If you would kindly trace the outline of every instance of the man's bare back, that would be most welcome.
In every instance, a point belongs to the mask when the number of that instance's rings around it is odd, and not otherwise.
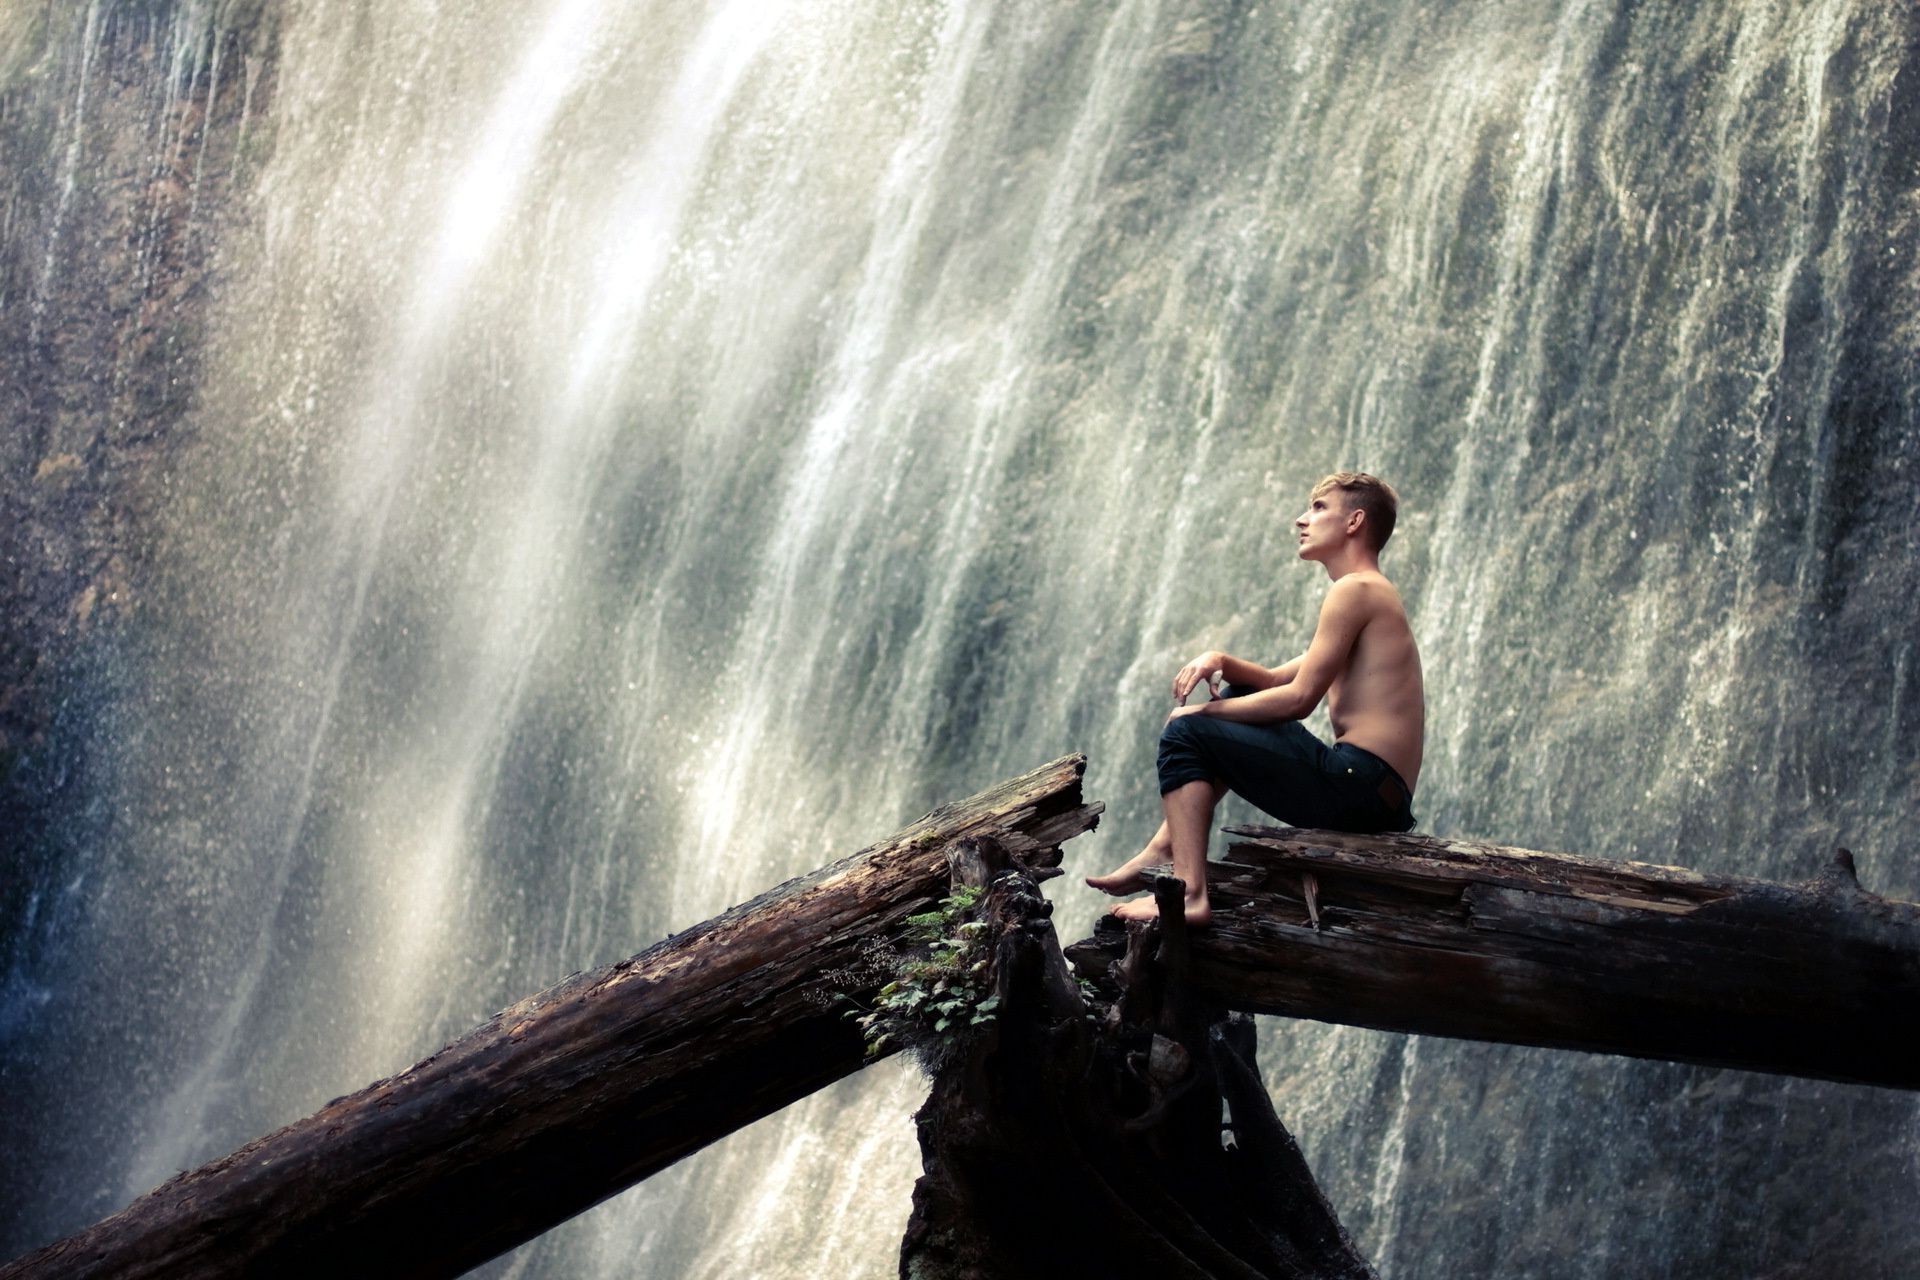
[[[1142,888],[1144,870],[1170,860],[1187,887],[1185,914],[1191,924],[1210,922],[1204,867],[1213,809],[1229,788],[1284,822],[1357,831],[1406,830],[1413,824],[1410,803],[1423,761],[1424,685],[1417,647],[1399,592],[1378,568],[1378,554],[1391,532],[1398,500],[1388,485],[1362,473],[1338,473],[1316,485],[1307,510],[1295,522],[1301,559],[1321,563],[1331,581],[1307,652],[1272,669],[1211,649],[1183,667],[1172,681],[1175,706],[1162,733],[1159,766],[1164,822],[1140,854],[1107,876],[1088,877],[1089,886],[1124,895]],[[1326,698],[1337,742],[1330,749],[1298,723]],[[1233,696],[1186,706],[1186,698],[1200,683],[1236,685]],[[1151,919],[1155,905],[1149,900],[1120,904],[1113,913],[1126,919]]]
[[[1387,761],[1411,790],[1417,787],[1423,754],[1424,728],[1424,686],[1419,654],[1398,589],[1378,570],[1360,570],[1340,580],[1356,583],[1367,617],[1354,641],[1346,668],[1336,674],[1327,691],[1327,707],[1336,742],[1355,744]]]

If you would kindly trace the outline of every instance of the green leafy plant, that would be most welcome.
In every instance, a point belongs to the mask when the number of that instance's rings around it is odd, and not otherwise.
[[[986,938],[989,926],[971,917],[983,893],[977,888],[963,886],[942,900],[937,910],[906,918],[908,953],[894,963],[891,980],[882,986],[871,1008],[848,1011],[864,1032],[869,1058],[896,1047],[911,1055],[931,1074],[958,1054],[974,1030],[995,1020],[1000,999],[992,994]]]

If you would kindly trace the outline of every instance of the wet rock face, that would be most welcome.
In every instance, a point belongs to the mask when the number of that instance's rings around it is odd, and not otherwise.
[[[0,20],[0,171],[7,175],[4,223],[0,225],[0,599],[8,620],[0,646],[0,757],[7,770],[42,741],[53,714],[58,655],[136,608],[150,557],[152,514],[163,495],[168,455],[192,429],[192,402],[209,300],[219,288],[221,239],[247,224],[245,191],[270,138],[265,118],[273,87],[272,21],[257,4],[217,27],[158,6],[56,6]]]
[[[0,863],[30,867],[46,859],[56,795],[84,771],[84,730],[58,734],[55,724],[87,717],[91,683],[74,675],[139,607],[153,560],[156,513],[167,492],[169,462],[193,433],[194,394],[210,303],[221,287],[221,245],[249,225],[248,187],[272,139],[265,112],[273,97],[273,16],[260,4],[238,6],[216,22],[160,5],[16,6],[0,18],[0,418],[0,807]],[[11,876],[0,896],[0,936],[11,953],[27,945],[30,875]]]

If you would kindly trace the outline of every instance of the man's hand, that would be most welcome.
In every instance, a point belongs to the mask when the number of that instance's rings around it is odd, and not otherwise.
[[[1174,707],[1169,714],[1168,718],[1169,722],[1185,716],[1205,713],[1211,704],[1202,702],[1190,705],[1182,705]]]
[[[1226,655],[1218,651],[1206,651],[1181,668],[1173,679],[1173,693],[1175,702],[1183,704],[1194,688],[1203,681],[1208,685],[1210,695],[1218,696],[1214,684],[1222,672]]]

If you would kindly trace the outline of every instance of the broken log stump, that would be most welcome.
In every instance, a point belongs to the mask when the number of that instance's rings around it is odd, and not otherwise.
[[[948,846],[986,832],[1038,870],[1058,866],[1061,842],[1094,826],[1102,806],[1081,803],[1084,757],[1075,754],[935,811],[877,844],[773,890],[615,965],[578,975],[515,1005],[433,1056],[150,1192],[112,1218],[0,1268],[0,1278],[240,1276],[451,1277],[504,1252],[736,1129],[855,1071],[867,1060],[861,1035],[845,1018],[846,996],[869,1001],[886,972],[874,956],[889,952],[905,917],[926,910],[948,891]]]
[[[1190,957],[1192,983],[1232,1008],[1398,1031],[1627,1055],[1904,1088],[1920,1088],[1920,1063],[1899,1048],[1895,1029],[1920,1002],[1920,905],[1883,899],[1860,889],[1845,850],[1816,880],[1788,884],[1412,835],[1363,835],[1302,829],[1228,828],[1234,839],[1223,859],[1208,866],[1214,926],[1195,935]],[[1125,939],[1107,924],[1068,953],[1095,963],[1118,955]]]
[[[917,1120],[926,1172],[917,1184],[899,1269],[904,1280],[1052,1280],[1055,1276],[1106,1275],[1364,1280],[1374,1274],[1342,1228],[1272,1106],[1255,1066],[1252,1023],[1195,992],[1181,977],[1185,940],[1178,905],[1183,888],[1173,880],[1171,923],[1135,926],[1124,958],[1099,974],[1095,994],[1081,990],[1070,975],[1049,918],[1051,909],[1030,880],[983,839],[961,848],[954,882],[988,886],[974,918],[987,926],[996,1017],[972,1035],[966,1052],[941,1068]]]

